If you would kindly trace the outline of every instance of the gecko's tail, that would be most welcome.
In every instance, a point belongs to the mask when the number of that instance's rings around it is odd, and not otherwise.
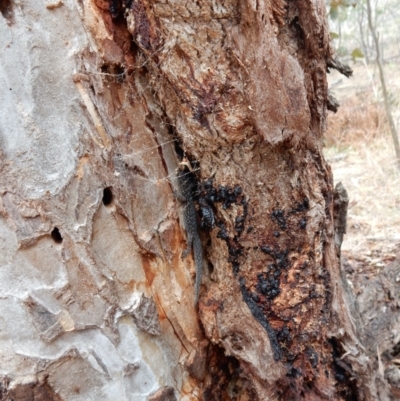
[[[202,282],[203,264],[203,260],[202,247],[201,243],[200,238],[196,238],[198,239],[193,239],[193,245],[194,257],[196,268],[195,290],[195,306],[197,306],[199,297],[201,282]]]

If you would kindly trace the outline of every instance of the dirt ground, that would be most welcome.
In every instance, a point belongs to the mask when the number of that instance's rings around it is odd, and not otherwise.
[[[332,92],[341,105],[338,112],[329,116],[327,132],[325,138],[325,156],[332,168],[335,183],[342,182],[350,198],[347,223],[347,231],[342,247],[342,264],[354,293],[361,318],[362,325],[361,330],[364,345],[379,371],[391,383],[393,399],[400,399],[400,285],[400,171],[397,167],[393,143],[385,113],[377,68],[360,63],[352,66],[354,73],[352,78],[348,79],[333,70],[329,76],[329,83]],[[400,62],[385,66],[395,122],[400,132]]]

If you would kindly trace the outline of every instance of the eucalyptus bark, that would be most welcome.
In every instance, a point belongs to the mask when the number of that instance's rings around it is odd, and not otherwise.
[[[356,325],[343,284],[335,238],[332,174],[322,155],[322,136],[326,126],[327,100],[326,61],[331,59],[324,1],[218,1],[214,2],[85,0],[77,3],[65,1],[45,5],[9,3],[2,20],[1,35],[11,39],[1,50],[4,63],[1,78],[10,90],[1,93],[5,111],[1,119],[3,174],[0,181],[2,246],[0,302],[3,330],[0,349],[3,398],[47,400],[276,400],[378,400],[373,369],[358,339]],[[193,195],[202,225],[203,277],[198,306],[195,302],[195,269],[193,257],[181,258],[187,240],[182,219],[182,204],[175,199],[176,170],[184,158],[197,188]]]

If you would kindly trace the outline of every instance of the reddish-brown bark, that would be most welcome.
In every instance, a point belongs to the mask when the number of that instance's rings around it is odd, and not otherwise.
[[[158,295],[155,300],[178,332],[181,339],[210,369],[188,365],[206,399],[224,399],[369,400],[376,399],[376,391],[368,360],[360,344],[344,293],[334,239],[332,174],[322,155],[322,136],[325,129],[327,108],[327,60],[331,57],[324,2],[320,0],[187,2],[138,0],[130,2],[96,2],[114,42],[102,41],[103,70],[112,74],[122,69],[132,90],[129,107],[122,103],[117,82],[108,82],[108,89],[102,89],[103,102],[125,111],[145,121],[146,126],[137,125],[133,133],[130,117],[118,116],[114,123],[127,136],[119,138],[136,153],[160,145],[158,153],[151,154],[139,164],[132,163],[132,174],[146,179],[127,182],[127,187],[115,188],[121,210],[135,228],[137,242],[146,253],[142,259],[159,261],[145,264],[148,286],[164,277],[168,289],[175,285],[168,282],[171,269],[182,265],[176,250],[184,245],[173,215],[157,229],[157,235],[149,235],[145,228],[154,226],[166,216],[153,215],[155,211],[169,210],[167,203],[159,207],[160,199],[171,202],[170,184],[160,176],[151,182],[156,204],[147,204],[137,216],[122,195],[131,192],[138,203],[141,196],[148,201],[148,171],[159,162],[174,185],[174,169],[179,158],[165,143],[172,139],[191,162],[199,183],[199,199],[215,213],[216,227],[202,234],[209,270],[204,279],[198,310],[206,342],[192,315],[192,329],[180,318],[172,317],[173,310],[182,312],[182,305],[174,307],[174,292]],[[175,274],[182,285],[186,282],[179,267]]]

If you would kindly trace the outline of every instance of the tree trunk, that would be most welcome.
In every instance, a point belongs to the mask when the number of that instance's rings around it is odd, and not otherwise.
[[[368,46],[368,30],[364,31],[364,26],[365,22],[364,15],[364,6],[363,4],[359,4],[357,8],[357,15],[359,28],[360,32],[360,36],[361,44],[365,59],[367,66],[370,63],[369,58],[370,50]]]
[[[356,325],[341,276],[334,231],[332,174],[322,155],[322,136],[326,126],[327,61],[331,56],[324,1],[218,1],[200,2],[128,0],[96,0],[14,3],[8,0],[1,7],[2,112],[0,125],[2,154],[1,201],[1,399],[28,400],[377,400],[378,396],[371,364],[357,338]],[[175,174],[179,165],[190,183],[184,192]],[[203,273],[199,301],[195,301],[195,279]],[[181,258],[193,236],[193,257]],[[187,212],[194,205],[200,218],[198,222]]]
[[[400,145],[396,128],[392,114],[391,109],[389,94],[387,88],[385,75],[380,48],[381,48],[376,30],[376,24],[374,25],[372,21],[372,9],[370,0],[367,0],[367,13],[369,30],[370,30],[374,44],[376,53],[376,61],[378,66],[384,101],[385,109],[391,133],[394,146],[397,167],[400,169]]]

